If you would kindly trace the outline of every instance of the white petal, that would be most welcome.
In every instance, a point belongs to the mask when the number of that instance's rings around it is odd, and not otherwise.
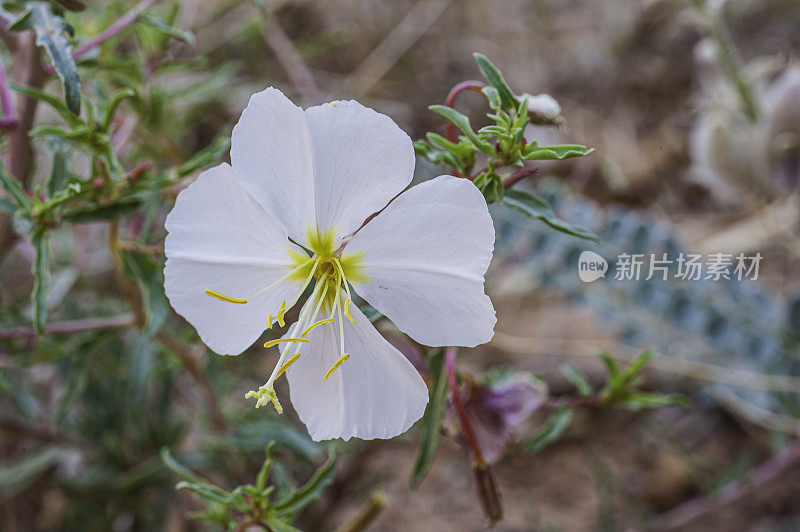
[[[411,188],[402,194],[355,235],[345,247],[344,256],[362,253],[368,282],[353,284],[357,292],[379,311],[393,321],[397,327],[422,344],[433,346],[454,345],[471,347],[491,340],[496,319],[492,303],[484,291],[484,275],[491,260],[494,241],[494,230],[484,197],[470,181],[449,176],[441,176]]]
[[[286,250],[290,245],[286,234],[275,222],[243,189],[231,167],[225,163],[202,173],[197,180],[179,194],[174,207],[168,216],[165,225],[169,233],[166,239],[165,291],[174,309],[195,327],[203,341],[217,353],[235,355],[245,350],[265,330],[265,317],[267,313],[275,314],[281,302],[295,295],[299,288],[297,284],[285,282],[263,294],[250,299],[247,304],[233,304],[220,301],[206,295],[204,289],[214,290],[232,297],[245,298],[288,272],[290,260]]]
[[[305,243],[307,227],[315,223],[313,170],[311,140],[304,112],[278,90],[271,87],[252,96],[232,134],[231,155],[232,165],[245,189],[266,210],[271,213],[289,235],[296,241]]]
[[[413,176],[415,160],[410,137],[388,117],[362,105],[355,101],[338,101],[307,109],[306,114],[312,141],[316,202],[316,216],[318,227],[323,230],[332,226],[339,238],[349,235],[358,229],[368,217],[381,209],[410,183]]]
[[[344,348],[351,356],[328,380],[322,379],[340,355],[338,323],[317,327],[309,336],[311,343],[301,345],[301,356],[286,373],[290,388],[291,403],[315,441],[337,438],[388,439],[403,433],[422,416],[428,400],[428,390],[421,376],[402,354],[384,339],[361,312],[353,305],[352,314],[356,323],[344,322]]]

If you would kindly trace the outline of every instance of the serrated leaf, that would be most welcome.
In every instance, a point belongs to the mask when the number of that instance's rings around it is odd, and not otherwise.
[[[278,516],[293,514],[306,506],[321,496],[325,488],[332,482],[335,475],[335,468],[336,462],[335,458],[332,454],[324,465],[317,470],[312,478],[304,486],[282,499],[276,502],[273,507]]]
[[[577,225],[571,224],[558,218],[548,203],[544,200],[527,191],[516,188],[511,188],[505,192],[503,203],[508,206],[524,213],[532,218],[541,220],[552,228],[564,233],[588,240],[590,240],[600,243],[599,237],[587,229]]]
[[[478,136],[473,130],[468,117],[450,107],[442,105],[433,105],[428,108],[455,126],[481,151],[490,155],[495,155],[494,146],[490,143]]]
[[[525,452],[531,453],[540,451],[545,447],[561,438],[568,427],[571,421],[573,414],[572,410],[564,407],[558,409],[551,413],[544,425],[529,441],[524,448]]]
[[[593,393],[593,389],[586,378],[579,370],[568,364],[561,367],[561,372],[568,381],[576,387],[580,396],[584,398],[591,396]]]
[[[69,27],[63,18],[54,13],[51,5],[46,1],[32,3],[30,24],[36,34],[36,44],[44,48],[51,59],[56,72],[61,80],[67,106],[72,113],[79,116],[81,107],[80,84],[76,64],[72,56],[73,50],[72,46],[64,34]]]
[[[422,439],[412,472],[410,482],[412,488],[416,488],[424,478],[434,459],[438,446],[442,420],[448,388],[446,370],[442,351],[438,351],[430,359],[431,373],[434,377],[433,387],[431,395],[420,423],[422,427]]]
[[[539,146],[535,144],[531,144],[523,153],[523,159],[530,160],[562,160],[575,157],[587,156],[595,151],[595,149],[580,145],[567,145]]]
[[[35,251],[35,257],[32,267],[32,271],[34,278],[34,283],[31,295],[31,300],[33,304],[33,323],[35,329],[38,334],[43,334],[47,321],[48,307],[50,284],[50,273],[49,269],[50,261],[50,247],[48,230],[43,229],[36,229],[31,236],[31,242]]]
[[[503,108],[509,110],[516,109],[521,103],[507,84],[501,72],[485,55],[475,52],[473,55],[479,69],[489,85],[496,89],[502,103]]]

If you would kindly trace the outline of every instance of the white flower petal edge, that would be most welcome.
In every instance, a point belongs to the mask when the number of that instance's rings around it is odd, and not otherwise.
[[[407,186],[412,178],[415,159],[410,138],[388,117],[353,101],[332,102],[303,111],[273,87],[252,96],[233,132],[231,151],[232,164],[247,191],[267,210],[271,212],[295,241],[308,245],[308,228],[322,232],[333,228],[336,249],[343,238],[358,229],[366,218],[383,207]]]
[[[230,165],[224,164],[206,171],[178,195],[174,208],[167,217],[165,225],[169,233],[166,239],[165,291],[173,308],[196,328],[204,343],[218,354],[238,355],[251,345],[265,330],[265,317],[298,290],[298,284],[288,281],[277,285],[263,294],[247,297],[278,279],[290,270],[290,258],[286,251],[289,244],[286,233],[244,190]],[[248,304],[231,304],[210,297],[204,293],[205,288],[240,298],[248,298]]]
[[[352,313],[355,323],[346,322],[343,327],[345,348],[351,357],[326,380],[321,379],[338,358],[340,346],[337,326],[318,327],[309,335],[310,343],[299,347],[302,354],[286,373],[290,389],[291,403],[313,439],[317,441],[335,438],[388,439],[403,433],[423,415],[428,399],[428,390],[423,380],[411,363],[378,332],[360,310],[355,307]]]
[[[356,231],[368,217],[383,208],[393,198],[407,187],[413,177],[415,158],[411,138],[390,118],[352,100],[335,102],[307,109],[306,114],[312,139],[316,203],[317,227],[321,229],[334,228],[339,239]]]
[[[485,200],[473,183],[451,176],[441,176],[408,189],[364,226],[346,245],[342,257],[363,255],[363,273],[368,281],[352,283],[356,292],[388,318],[401,330],[422,344],[432,346],[452,345],[472,347],[491,340],[496,319],[492,303],[484,291],[484,275],[491,261],[494,243],[494,228]]]

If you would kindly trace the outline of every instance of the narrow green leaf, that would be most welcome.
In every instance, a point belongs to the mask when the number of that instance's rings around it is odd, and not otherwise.
[[[17,206],[27,211],[33,206],[33,201],[25,192],[20,182],[8,173],[4,165],[0,161],[0,184]]]
[[[538,452],[548,445],[560,439],[570,424],[573,414],[572,410],[564,407],[558,409],[551,413],[544,425],[532,438],[525,446],[524,450],[528,453]]]
[[[33,322],[35,330],[39,334],[43,334],[47,321],[48,305],[50,285],[50,273],[49,269],[50,259],[50,251],[49,234],[47,230],[39,228],[35,230],[31,237],[31,241],[35,251],[35,258],[32,267],[32,271],[34,278],[34,283],[31,298],[33,305]]]
[[[30,23],[36,34],[36,43],[46,50],[52,61],[56,72],[62,82],[67,106],[72,113],[79,116],[81,107],[80,84],[76,65],[72,55],[73,50],[71,44],[65,35],[68,25],[63,18],[55,14],[49,2],[40,1],[33,3]]]
[[[63,449],[53,447],[33,452],[15,460],[10,466],[0,466],[0,505],[10,500],[29,486],[59,460],[64,453]]]
[[[166,298],[163,287],[164,280],[163,275],[163,269],[160,264],[147,254],[136,251],[120,252],[120,258],[125,274],[137,281],[143,296],[146,326],[145,334],[151,338],[160,329],[169,313],[169,304]]]
[[[509,110],[516,109],[521,103],[507,84],[501,72],[485,55],[475,52],[473,55],[479,69],[486,80],[497,91],[502,103],[503,108]]]
[[[171,471],[180,478],[186,481],[194,483],[204,483],[205,481],[190,470],[178,462],[172,455],[168,448],[164,447],[160,451],[160,457],[164,465]]]
[[[265,459],[261,468],[257,476],[256,484],[255,486],[257,490],[261,491],[265,489],[267,480],[272,466],[273,460],[272,452],[275,442],[273,441],[268,444],[265,451]]]
[[[580,145],[567,145],[539,146],[535,144],[530,144],[523,154],[523,159],[530,160],[553,160],[551,159],[561,160],[576,157],[586,156],[594,152],[595,149]]]
[[[551,227],[561,232],[581,238],[599,243],[600,241],[599,237],[587,229],[577,225],[571,224],[558,218],[555,214],[550,205],[544,200],[527,191],[516,188],[511,188],[505,192],[503,203],[508,206],[518,210],[535,219],[539,219]]]
[[[293,514],[306,506],[321,496],[325,488],[332,482],[335,475],[335,471],[336,459],[332,454],[324,465],[320,467],[312,478],[303,486],[298,490],[277,502],[273,506],[278,516],[289,514]]]
[[[478,136],[473,130],[468,117],[450,107],[442,105],[433,105],[428,108],[454,125],[481,151],[490,155],[495,155],[494,146],[490,143]]]
[[[10,85],[12,89],[31,98],[39,100],[47,104],[55,110],[61,116],[66,120],[69,125],[73,127],[84,124],[84,120],[72,113],[63,100],[55,96],[33,87],[14,85]]]
[[[499,92],[495,87],[491,86],[487,86],[480,90],[486,97],[489,103],[490,108],[497,112],[502,109],[502,100]]]
[[[68,172],[67,168],[68,162],[68,155],[62,143],[58,142],[56,147],[53,150],[53,160],[50,175],[47,181],[47,192],[48,198],[51,198],[64,188],[68,180]]]
[[[438,446],[442,420],[447,394],[447,381],[446,370],[443,360],[443,353],[440,349],[430,359],[431,373],[434,377],[432,393],[421,420],[422,431],[422,440],[411,475],[410,483],[412,488],[416,488],[424,478],[434,459]]]
[[[268,526],[270,530],[277,532],[301,532],[300,530],[285,522],[276,517],[270,516],[264,518],[264,523]]]
[[[208,167],[208,166],[217,164],[224,154],[230,148],[230,138],[223,138],[218,139],[210,145],[196,154],[188,161],[176,169],[176,174],[179,178],[190,174],[199,169]]]
[[[62,219],[72,223],[85,223],[112,219],[124,215],[137,209],[141,206],[141,202],[135,198],[110,205],[90,206],[83,209],[69,211],[63,214]]]
[[[101,127],[102,131],[109,132],[113,117],[117,107],[126,99],[131,98],[136,94],[132,89],[123,89],[115,94],[105,103],[102,114]]]
[[[195,38],[193,34],[175,27],[167,22],[148,13],[139,14],[139,20],[165,36],[181,41],[191,46],[195,45]]]
[[[568,364],[561,367],[561,372],[568,381],[576,387],[580,396],[585,398],[591,396],[593,393],[593,389],[586,378],[579,370]]]

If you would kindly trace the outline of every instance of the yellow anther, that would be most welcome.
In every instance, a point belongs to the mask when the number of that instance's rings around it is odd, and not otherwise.
[[[351,323],[354,324],[356,323],[355,319],[352,316],[350,312],[350,305],[352,301],[348,298],[344,304],[344,311],[346,316]]]
[[[344,362],[350,358],[350,354],[344,353],[339,357],[333,365],[328,371],[325,375],[323,380],[327,380],[331,376],[334,374],[334,373]]]
[[[333,318],[328,318],[316,322],[312,324],[304,330],[300,336],[300,338],[305,338],[312,330],[318,326],[327,324],[337,321]]]
[[[268,341],[264,344],[264,347],[267,348],[274,346],[280,343],[286,342],[303,343],[309,343],[310,340],[303,338],[281,338]]]
[[[209,296],[224,302],[230,303],[241,304],[247,304],[247,299],[241,299],[228,296],[212,290],[204,290],[205,294]]]
[[[283,408],[278,400],[276,392],[273,389],[263,386],[257,391],[250,391],[245,396],[246,399],[255,397],[257,400],[255,407],[258,408],[269,403],[273,405],[278,414],[283,414]]]
[[[284,314],[285,316],[286,306],[286,301],[284,300],[278,310],[277,317],[278,324],[282,327],[285,325]]]
[[[301,354],[298,352],[288,359],[280,368],[275,376],[276,379],[281,376],[284,372],[288,370],[291,365],[298,360]]]
[[[266,328],[269,329],[271,329],[273,325],[273,318],[271,314],[267,314],[267,316],[265,319]]]

